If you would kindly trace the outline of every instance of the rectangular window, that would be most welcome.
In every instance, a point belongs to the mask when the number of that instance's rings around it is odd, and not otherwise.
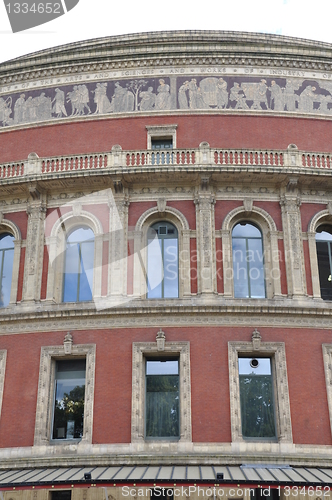
[[[179,359],[146,359],[146,395],[145,434],[147,438],[179,438],[179,363]]]
[[[51,500],[71,500],[71,490],[57,490],[51,492]]]
[[[239,372],[240,398],[241,410],[242,436],[245,438],[276,438],[275,414],[274,407],[272,371],[270,358],[238,358]]]
[[[172,488],[162,487],[153,488],[150,494],[150,500],[156,500],[160,499],[167,500],[173,500],[174,496]]]
[[[173,148],[173,142],[172,138],[156,139],[151,138],[151,148],[157,152],[152,153],[152,164],[172,164],[174,158],[173,153],[169,151]]]
[[[84,359],[76,360],[56,360],[55,387],[54,412],[53,439],[78,439],[82,438],[83,432],[84,407],[85,393],[86,360]]]

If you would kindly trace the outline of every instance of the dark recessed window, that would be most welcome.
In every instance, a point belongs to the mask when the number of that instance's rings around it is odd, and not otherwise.
[[[243,438],[276,438],[276,433],[273,388],[271,358],[238,358],[239,372],[240,396],[241,412],[242,432]]]
[[[157,165],[162,164],[172,164],[174,161],[174,153],[170,151],[173,147],[173,142],[172,138],[159,139],[155,139],[151,138],[151,149],[154,150],[151,157],[152,163]]]
[[[162,358],[158,359],[146,359],[146,402],[145,425],[145,433],[147,438],[179,438],[179,360],[177,359],[169,359]]]
[[[332,230],[332,226],[325,225],[319,227],[316,234],[316,245],[318,265],[320,285],[321,295],[322,299],[327,300],[332,300]]]
[[[51,492],[51,500],[71,500],[71,491],[69,490],[56,490]]]
[[[55,384],[54,414],[53,433],[53,439],[59,440],[64,439],[80,439],[83,434],[84,406],[85,394],[86,359],[80,359],[78,360],[62,360],[56,361]]]
[[[161,499],[166,500],[173,500],[174,494],[173,495],[173,490],[172,488],[164,487],[159,487],[152,489],[152,490],[150,494],[150,499],[153,500]]]

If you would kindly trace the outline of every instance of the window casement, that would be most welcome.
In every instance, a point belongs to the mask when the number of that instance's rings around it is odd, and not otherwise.
[[[1,285],[0,293],[0,307],[6,307],[10,302],[11,297],[12,281],[14,258],[14,236],[9,233],[2,233],[0,236],[0,287]]]
[[[272,374],[272,361],[270,357],[239,357],[238,360],[241,415],[242,434],[243,438],[261,438],[276,439],[275,413],[274,408],[274,390]]]
[[[145,385],[145,396],[146,400],[145,409],[145,439],[158,438],[179,439],[179,362],[178,358],[164,358],[166,357],[151,358],[147,357],[145,361],[145,372],[146,376]]]
[[[95,356],[96,348],[95,344],[80,344],[74,345],[70,334],[68,333],[65,338],[63,346],[49,346],[41,348],[41,354],[38,389],[34,445],[60,444],[67,442],[74,442],[92,443],[93,408],[95,369]]]
[[[332,226],[324,224],[318,227],[315,235],[318,267],[319,278],[321,297],[324,300],[332,300]]]
[[[234,298],[266,298],[265,286],[263,248],[262,234],[258,227],[246,221],[241,221],[235,225],[232,231],[232,248],[233,266]]]
[[[71,490],[58,490],[58,489],[50,492],[51,494],[51,500],[71,500]]]
[[[78,207],[73,211],[63,214],[53,225],[50,236],[45,239],[48,247],[49,257],[46,300],[58,303],[73,303],[95,300],[101,296],[103,228],[99,220],[92,214]]]
[[[151,441],[168,441],[191,442],[191,396],[190,373],[190,353],[189,342],[165,342],[165,333],[160,330],[157,335],[156,342],[133,342],[132,423],[132,442],[145,442],[148,446]]]
[[[53,423],[52,439],[81,439],[83,434],[84,405],[85,391],[86,359],[64,360],[57,360],[55,370],[55,379]]]
[[[292,443],[292,433],[285,348],[284,342],[261,342],[261,336],[256,329],[252,336],[252,342],[232,341],[228,343],[230,398],[231,422],[232,442],[254,442],[258,441]]]
[[[93,279],[94,257],[94,232],[89,228],[83,226],[75,229],[66,236],[66,244],[63,283],[63,302],[79,302],[92,300]]]
[[[254,205],[251,198],[245,198],[242,206],[238,207],[230,212],[224,219],[221,232],[222,240],[223,269],[224,283],[224,297],[231,298],[273,298],[282,297],[281,286],[280,258],[279,253],[278,239],[282,237],[272,217],[264,210]]]
[[[174,163],[175,159],[175,154],[172,150],[176,148],[176,133],[177,125],[160,125],[158,126],[146,126],[147,132],[147,149],[152,150],[151,157],[151,163],[158,165],[166,164],[170,164]]]
[[[179,295],[179,277],[178,254],[178,232],[175,226],[167,222],[158,222],[149,227],[147,237],[148,237],[147,246],[147,298],[177,298]]]
[[[332,344],[322,344],[325,377],[326,387],[329,413],[331,434],[332,432]]]

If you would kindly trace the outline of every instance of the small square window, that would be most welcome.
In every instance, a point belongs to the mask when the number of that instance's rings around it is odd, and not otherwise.
[[[150,500],[155,500],[159,499],[168,500],[173,500],[174,496],[173,489],[171,488],[164,487],[162,488],[153,488],[150,494]]]

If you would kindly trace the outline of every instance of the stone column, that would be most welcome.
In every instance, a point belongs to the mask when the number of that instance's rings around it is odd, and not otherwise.
[[[307,232],[308,240],[309,253],[310,261],[310,265],[312,282],[313,298],[316,299],[321,299],[321,292],[320,287],[319,272],[317,256],[316,243],[316,232]]]
[[[291,180],[287,187],[286,191],[281,200],[282,219],[284,236],[285,258],[287,279],[288,291],[288,295],[292,297],[302,297],[306,296],[306,288],[305,271],[303,247],[301,221],[301,217],[299,208],[301,203],[297,193],[297,181],[293,182]]]
[[[224,287],[224,297],[233,297],[234,292],[233,291],[233,264],[231,258],[231,247],[232,243],[231,238],[231,232],[228,230],[221,230],[222,244],[223,273]]]
[[[282,298],[281,287],[281,275],[279,261],[278,235],[278,231],[270,231],[267,235],[270,241],[271,257],[271,262],[269,266],[266,266],[266,272],[270,272],[272,276],[266,276],[267,282],[271,282],[272,286],[272,294],[273,298]]]
[[[179,257],[180,284],[180,295],[187,296],[191,295],[190,263],[191,256],[190,251],[190,229],[185,229],[187,230],[182,230],[182,248],[180,248]]]
[[[37,189],[30,191],[33,199],[29,203],[27,211],[28,215],[28,223],[26,245],[26,250],[24,272],[23,290],[22,301],[25,302],[33,301],[35,302],[40,300],[42,274],[44,250],[44,224],[46,213],[46,203],[42,196],[38,192]]]
[[[144,297],[147,291],[146,281],[147,277],[143,260],[143,241],[142,243],[143,235],[143,231],[133,231],[134,241],[134,251],[133,274],[133,295],[136,297]]]
[[[216,269],[215,246],[215,222],[214,209],[215,199],[211,192],[207,191],[206,187],[206,181],[202,179],[202,188],[198,193],[195,200],[196,210],[196,221],[197,249],[198,259],[197,263],[198,281],[198,293],[207,294],[216,293]]]
[[[108,295],[115,296],[127,296],[127,258],[128,254],[127,250],[128,230],[128,213],[129,201],[123,189],[119,194],[115,195],[113,199],[109,201],[110,216],[109,229],[109,259],[108,290]]]

